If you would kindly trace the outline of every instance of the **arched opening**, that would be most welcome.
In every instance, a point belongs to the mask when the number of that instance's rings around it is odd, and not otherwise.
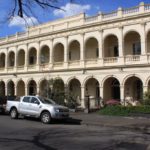
[[[49,47],[45,45],[46,46],[44,46],[41,48],[40,61],[41,64],[49,63],[50,52]]]
[[[74,42],[73,40],[69,46],[69,61],[81,60],[80,59],[80,44],[76,39]]]
[[[15,53],[14,52],[10,52],[8,56],[8,67],[14,67],[15,61]]]
[[[125,92],[124,90],[125,94],[125,97],[132,97],[134,101],[135,100],[142,100],[143,98],[143,84],[141,80],[137,77],[133,76],[134,77],[129,77],[125,82]]]
[[[13,81],[9,81],[7,85],[7,92],[8,96],[15,96],[15,86]]]
[[[127,55],[140,55],[141,53],[141,45],[140,34],[134,31],[130,31],[132,32],[127,33],[124,38],[124,54]]]
[[[17,61],[18,66],[24,66],[25,62],[25,54],[24,50],[20,50],[18,53],[18,58],[17,56],[18,61],[18,63]]]
[[[68,87],[69,93],[70,97],[71,96],[76,100],[77,104],[81,104],[81,85],[79,80],[77,79],[72,79],[69,83]]]
[[[2,81],[0,81],[0,96],[5,96],[5,83]]]
[[[95,59],[99,57],[99,53],[98,42],[96,38],[91,38],[87,40],[85,44],[85,59]]]
[[[5,61],[6,57],[5,59],[5,55],[6,54],[2,53],[0,55],[0,68],[4,68],[5,66]]]
[[[44,97],[50,97],[50,96],[51,92],[50,94],[51,89],[50,91],[50,85],[48,80],[45,79],[41,81],[40,84],[40,95]]]
[[[65,88],[64,83],[62,79],[55,79],[53,82],[52,94],[52,98],[59,104],[64,104],[65,100],[64,102],[65,98]]]
[[[36,95],[37,93],[37,85],[35,81],[33,80],[31,80],[28,85],[28,94],[31,95]]]
[[[147,42],[146,40],[147,44],[147,53],[150,53],[150,30],[147,35]]]
[[[118,43],[118,39],[117,36],[113,35],[110,35],[106,37],[104,41],[104,57],[118,57],[119,55]]]
[[[99,83],[95,78],[91,78],[87,80],[85,86],[85,97],[87,97],[88,96],[90,100],[90,108],[94,108],[98,106],[100,96]]]
[[[59,43],[54,47],[53,53],[54,53],[53,57],[54,55],[54,62],[63,62],[64,60],[64,48],[63,44]]]
[[[35,65],[37,60],[37,50],[35,48],[31,48],[29,51],[29,61],[28,59],[29,63],[28,61],[29,65]]]
[[[104,101],[111,100],[111,99],[120,100],[120,85],[119,81],[115,78],[113,77],[108,78],[104,83],[103,88],[104,92],[103,90],[104,94],[104,98],[103,96]]]
[[[17,85],[17,96],[24,96],[25,94],[25,85],[24,81],[20,80]]]

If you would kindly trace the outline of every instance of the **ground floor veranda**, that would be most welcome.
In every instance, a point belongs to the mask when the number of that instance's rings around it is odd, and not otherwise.
[[[135,100],[143,100],[143,93],[149,89],[150,89],[150,76],[147,71],[140,69],[133,74],[132,71],[133,69],[129,71],[121,70],[108,70],[98,71],[94,70],[88,71],[83,70],[81,71],[63,72],[57,73],[40,73],[24,74],[1,76],[0,83],[0,96],[13,95],[19,96],[26,95],[38,94],[47,96],[47,89],[50,88],[49,81],[51,78],[56,79],[53,81],[61,80],[57,86],[61,87],[61,90],[65,92],[69,92],[73,94],[77,102],[81,107],[85,107],[85,98],[89,95],[91,107],[97,107],[98,105],[99,99],[106,101],[110,99],[116,99],[124,102],[125,97],[131,97]]]

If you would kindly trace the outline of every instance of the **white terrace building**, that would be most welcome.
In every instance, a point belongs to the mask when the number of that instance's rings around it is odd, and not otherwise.
[[[46,89],[46,80],[49,79],[62,78],[62,86],[77,95],[78,95],[78,101],[83,108],[85,105],[84,99],[87,94],[91,97],[91,107],[96,107],[96,98],[100,97],[105,100],[112,99],[118,99],[123,100],[126,96],[130,96],[137,100],[142,100],[143,92],[148,90],[150,87],[150,5],[148,4],[140,3],[140,5],[136,7],[127,9],[118,8],[118,10],[107,14],[100,13],[95,16],[90,17],[86,17],[85,14],[81,14],[67,18],[58,20],[29,28],[27,32],[21,33],[0,39],[0,95],[15,95],[20,96],[35,93],[39,93]]]

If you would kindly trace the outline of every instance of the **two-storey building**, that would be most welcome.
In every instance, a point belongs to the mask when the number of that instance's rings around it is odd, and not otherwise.
[[[96,107],[96,101],[100,96],[103,100],[114,99],[118,99],[123,100],[127,96],[133,97],[134,99],[138,100],[142,99],[143,93],[149,89],[150,85],[150,4],[139,3],[139,6],[127,9],[120,8],[116,11],[110,13],[104,14],[100,12],[96,15],[91,17],[86,17],[85,14],[81,14],[62,19],[28,28],[28,31],[20,33],[0,39],[0,95],[18,95],[16,96],[26,95],[34,93],[42,93],[47,86],[47,80],[52,79],[50,78],[57,79],[58,78],[62,80],[61,85],[64,89],[67,89],[77,95],[77,100],[83,108],[85,106],[84,97],[89,94],[92,107]]]

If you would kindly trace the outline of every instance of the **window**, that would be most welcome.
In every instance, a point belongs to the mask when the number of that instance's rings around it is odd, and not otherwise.
[[[34,56],[30,56],[29,59],[29,63],[30,65],[34,64]]]
[[[23,102],[29,103],[30,101],[30,97],[24,97],[23,100]]]
[[[140,55],[141,53],[141,43],[139,42],[135,42],[137,43],[133,43],[133,55]]]
[[[38,98],[32,97],[31,99],[31,103],[37,104],[38,103],[40,102],[36,99]]]
[[[71,60],[71,51],[69,51],[69,60]]]
[[[96,56],[98,59],[99,55],[99,48],[96,48]]]
[[[118,49],[118,45],[116,46],[114,46],[114,57],[118,57],[119,56]]]

